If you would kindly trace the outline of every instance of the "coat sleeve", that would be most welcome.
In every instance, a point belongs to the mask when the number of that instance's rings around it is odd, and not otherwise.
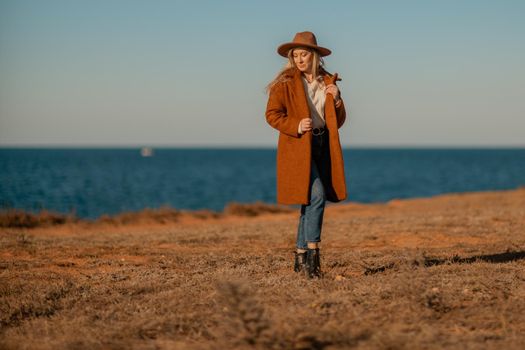
[[[299,124],[288,117],[286,107],[284,103],[284,87],[282,83],[278,83],[273,86],[270,92],[265,115],[268,123],[277,130],[289,136],[296,137],[296,138],[300,137],[299,130]]]
[[[346,119],[346,111],[344,103],[344,102],[341,98],[341,103],[338,108],[337,106],[336,109],[336,113],[337,125],[339,129],[344,123]]]

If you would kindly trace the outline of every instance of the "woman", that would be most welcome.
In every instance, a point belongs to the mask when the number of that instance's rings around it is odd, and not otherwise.
[[[337,74],[333,75],[324,70],[322,57],[332,53],[329,49],[318,46],[315,35],[310,32],[300,32],[295,35],[293,41],[279,46],[276,52],[289,59],[285,66],[268,86],[269,96],[266,111],[266,121],[279,132],[277,155],[277,202],[283,204],[301,204],[295,255],[294,271],[299,272],[304,271],[309,278],[321,277],[319,247],[325,205],[325,201],[338,202],[346,199],[346,186],[344,172],[344,165],[338,132],[345,120],[347,114],[336,83]]]

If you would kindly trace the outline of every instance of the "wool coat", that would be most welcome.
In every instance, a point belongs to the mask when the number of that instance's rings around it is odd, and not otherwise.
[[[293,68],[286,72],[285,80],[277,83],[271,88],[265,113],[267,122],[279,132],[277,152],[277,202],[281,204],[310,204],[310,185],[312,154],[311,149],[313,136],[311,130],[299,135],[298,130],[299,124],[302,119],[311,117],[305,89],[301,77],[302,73],[299,69]],[[325,121],[329,136],[329,154],[319,166],[325,170],[319,169],[325,176],[321,178],[324,186],[327,200],[333,202],[343,201],[347,197],[343,158],[338,129],[342,126],[346,118],[345,106],[343,101],[336,109],[334,99],[331,94],[326,94],[324,113]],[[333,76],[322,70],[322,76],[326,85],[335,83]]]

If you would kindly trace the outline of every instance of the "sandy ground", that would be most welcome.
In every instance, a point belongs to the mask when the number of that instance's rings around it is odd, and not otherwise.
[[[525,349],[525,188],[508,191],[450,194],[427,198],[396,200],[381,204],[331,204],[326,208],[321,250],[322,280],[310,280],[293,272],[292,266],[298,211],[249,217],[230,216],[202,219],[184,217],[172,224],[98,225],[72,224],[36,229],[0,229],[0,349],[126,349],[209,349],[226,348],[331,349],[498,348]]]

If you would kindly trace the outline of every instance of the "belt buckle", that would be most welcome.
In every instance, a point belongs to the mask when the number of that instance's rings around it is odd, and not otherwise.
[[[322,135],[324,132],[325,131],[324,128],[313,128],[312,131],[313,135],[316,136]]]

